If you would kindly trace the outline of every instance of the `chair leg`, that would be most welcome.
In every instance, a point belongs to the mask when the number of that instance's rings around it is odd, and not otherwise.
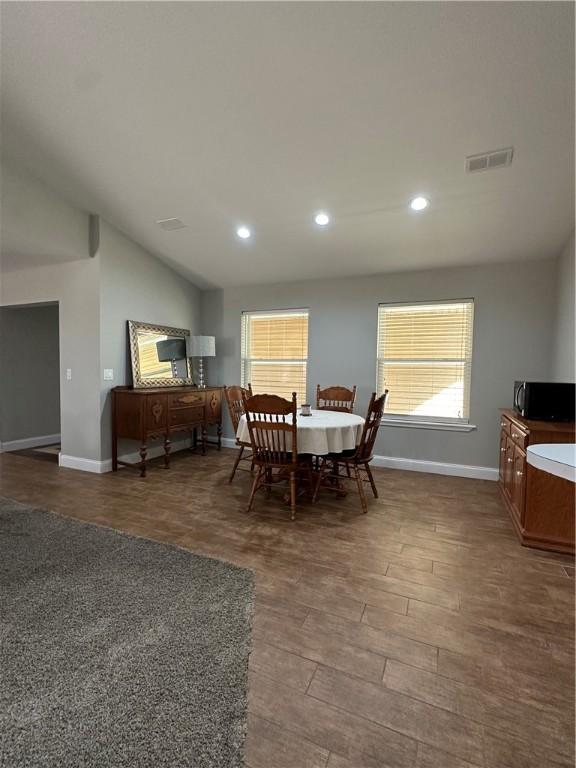
[[[307,468],[306,472],[309,485],[309,491],[310,499],[313,499],[315,492],[315,484],[313,474],[312,467],[310,464]]]
[[[378,491],[374,481],[372,473],[370,467],[368,463],[366,463],[365,466],[366,471],[370,482],[374,497],[378,499]]]
[[[291,471],[290,476],[290,493],[291,515],[291,519],[293,522],[295,518],[296,500],[297,487],[296,482],[296,473]]]
[[[325,470],[327,465],[326,459],[318,457],[319,465],[318,475],[315,487],[312,498],[312,502],[315,503],[317,499],[319,491],[320,486],[325,474]]]
[[[258,472],[253,481],[248,504],[247,512],[250,512],[252,508],[255,494],[258,489],[260,485],[260,480],[262,473],[263,469],[264,468],[260,467]]]
[[[357,484],[363,511],[365,515],[368,511],[368,507],[364,489],[363,482],[358,465],[354,463],[354,472]]]
[[[229,477],[229,482],[230,484],[233,480],[236,471],[243,454],[244,448],[244,446],[241,446],[237,454],[230,478]]]
[[[272,471],[269,467],[267,470],[266,468],[266,475],[265,479],[266,483],[266,496],[270,496],[272,491],[271,487],[272,483]]]

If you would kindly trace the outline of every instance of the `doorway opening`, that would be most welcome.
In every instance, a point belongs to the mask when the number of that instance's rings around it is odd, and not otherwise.
[[[2,451],[57,463],[60,449],[60,355],[59,332],[59,306],[57,302],[0,307],[0,446]]]

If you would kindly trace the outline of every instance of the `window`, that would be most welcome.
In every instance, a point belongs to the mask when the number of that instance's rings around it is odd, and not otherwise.
[[[292,392],[296,392],[299,402],[306,402],[306,387],[308,344],[308,310],[284,310],[263,312],[243,312],[242,318],[241,361],[241,379],[243,387],[251,383],[254,393],[268,393],[291,399]]]
[[[415,421],[450,421],[468,423],[469,412],[474,303],[472,299],[456,301],[414,304],[381,304],[378,311],[377,388],[380,393],[388,388],[389,392],[386,410],[390,416]]]

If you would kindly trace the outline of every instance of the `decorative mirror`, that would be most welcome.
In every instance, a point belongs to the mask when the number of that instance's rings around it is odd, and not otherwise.
[[[187,354],[190,332],[187,330],[132,321],[128,322],[133,381],[134,388],[168,387],[172,386],[193,385],[190,363]]]

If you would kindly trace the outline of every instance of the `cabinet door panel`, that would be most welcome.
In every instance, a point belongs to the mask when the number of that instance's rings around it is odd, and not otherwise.
[[[148,430],[161,429],[167,427],[167,400],[165,394],[157,397],[149,396],[146,399],[146,425]]]
[[[513,479],[514,445],[510,437],[507,436],[505,442],[505,453],[504,476],[504,490],[509,499],[512,499]]]
[[[504,484],[506,461],[506,441],[507,437],[506,432],[502,429],[500,434],[499,457],[499,478],[501,483]]]
[[[221,390],[213,390],[206,393],[206,422],[210,424],[220,423],[221,419],[222,394]]]
[[[523,523],[525,510],[525,495],[526,473],[526,455],[524,451],[515,446],[512,468],[513,468],[512,502],[515,508],[516,514]]]

